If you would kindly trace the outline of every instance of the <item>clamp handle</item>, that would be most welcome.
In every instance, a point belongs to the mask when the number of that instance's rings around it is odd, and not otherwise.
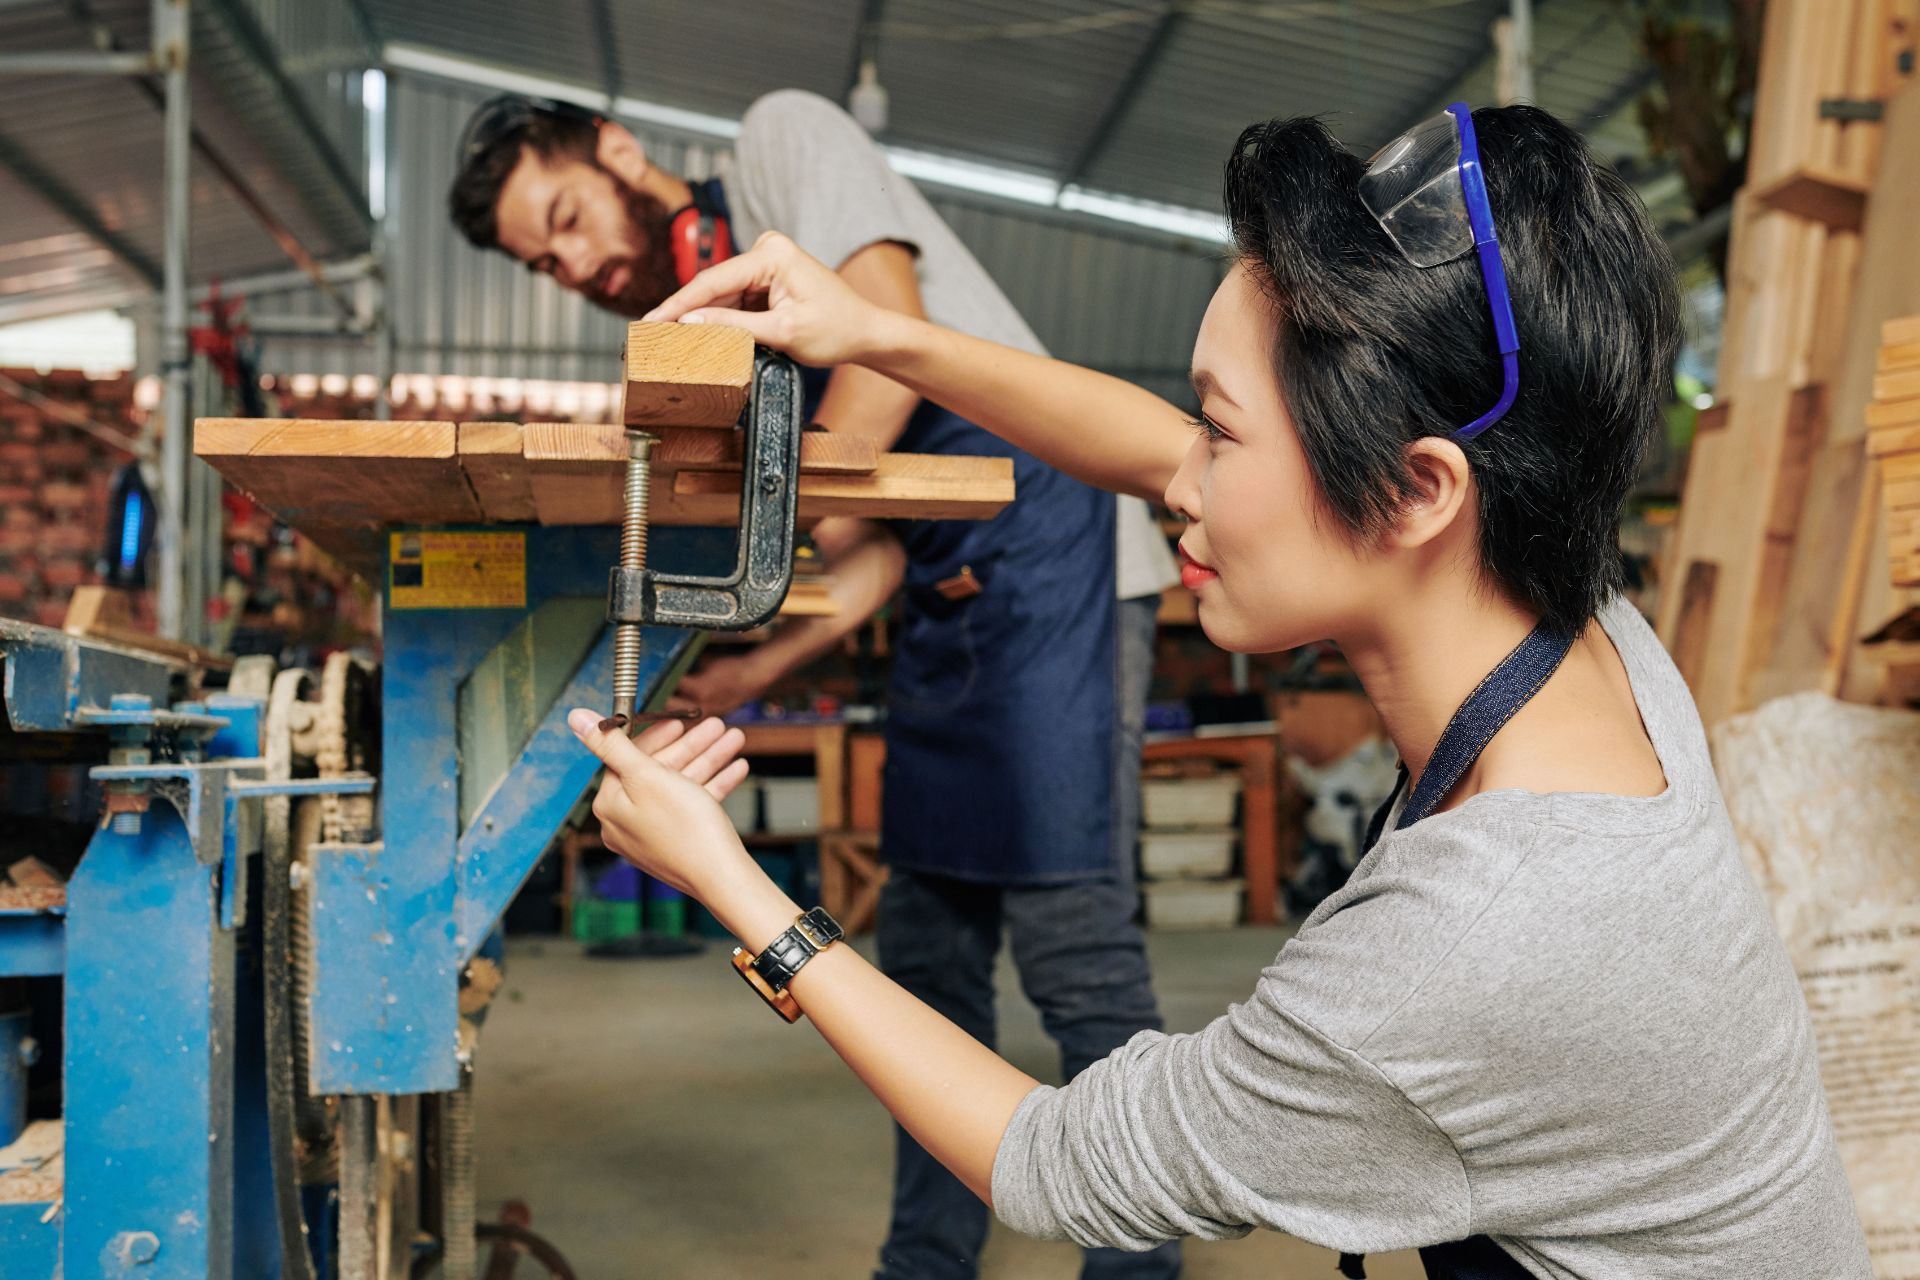
[[[743,631],[762,624],[776,614],[791,587],[803,416],[798,370],[788,358],[765,349],[757,349],[750,393],[740,421],[743,432],[741,513],[736,566],[726,578],[682,575],[616,567],[610,573],[607,618],[611,622]]]

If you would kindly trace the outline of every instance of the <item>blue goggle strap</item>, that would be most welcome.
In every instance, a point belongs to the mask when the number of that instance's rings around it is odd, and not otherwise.
[[[1498,347],[1502,357],[1503,385],[1500,398],[1490,411],[1453,433],[1460,439],[1472,439],[1499,420],[1509,410],[1517,394],[1519,378],[1519,344],[1507,282],[1481,166],[1470,108],[1464,103],[1454,103],[1446,109],[1457,125],[1460,143],[1459,174]]]

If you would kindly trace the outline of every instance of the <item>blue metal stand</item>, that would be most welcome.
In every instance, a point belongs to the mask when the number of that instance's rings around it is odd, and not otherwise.
[[[260,839],[259,798],[373,789],[372,778],[265,782],[259,698],[171,704],[182,672],[168,663],[21,624],[0,622],[6,708],[14,732],[105,733],[113,762],[91,772],[107,788],[110,817],[88,845],[62,906],[0,912],[0,976],[65,974],[65,1178],[61,1201],[0,1205],[0,1277],[140,1276],[143,1280],[254,1279],[279,1273],[263,1109],[258,946],[245,946]],[[363,1095],[453,1091],[462,1071],[457,1008],[459,976],[599,771],[564,724],[570,707],[611,708],[611,631],[603,617],[607,568],[616,560],[617,531],[599,528],[492,529],[518,545],[523,589],[515,600],[412,608],[389,589],[382,691],[382,840],[315,846],[311,853],[310,1077],[316,1094]],[[723,573],[735,558],[732,530],[658,531],[656,561],[684,573]],[[649,627],[641,686],[647,704],[661,699],[698,650],[697,632]]]
[[[314,963],[311,1001],[314,1087],[329,1095],[448,1092],[458,1085],[457,979],[597,773],[598,763],[567,730],[564,716],[573,706],[610,707],[612,631],[600,619],[607,567],[617,556],[617,530],[561,527],[511,531],[525,537],[525,599],[516,607],[390,609],[385,616],[382,700],[383,840],[380,844],[323,846],[314,857]],[[516,644],[525,649],[526,678],[501,681],[530,691],[536,684],[542,650],[556,648],[582,653],[559,692],[517,719],[510,710],[491,713],[471,694],[464,703],[474,724],[462,724],[462,691],[497,651]],[[731,562],[732,531],[659,530],[654,546],[658,559],[697,571]],[[647,697],[662,693],[693,656],[697,632],[649,627],[641,686]],[[524,739],[495,777],[462,776],[463,762],[501,744],[472,740],[484,729]]]

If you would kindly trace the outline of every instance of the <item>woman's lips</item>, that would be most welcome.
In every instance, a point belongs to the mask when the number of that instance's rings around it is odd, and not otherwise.
[[[1195,591],[1218,577],[1217,571],[1195,560],[1182,546],[1179,553],[1181,564],[1180,574],[1183,587],[1190,591]]]

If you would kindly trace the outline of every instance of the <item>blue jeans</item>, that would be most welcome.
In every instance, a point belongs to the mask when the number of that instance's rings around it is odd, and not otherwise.
[[[1038,887],[985,885],[894,869],[881,897],[877,929],[881,966],[901,985],[990,1048],[996,1043],[993,971],[1004,928],[1023,990],[1061,1050],[1063,1076],[1070,1079],[1144,1029],[1161,1029],[1136,910],[1133,851],[1139,819],[1140,738],[1151,659],[1155,599],[1122,602],[1119,615],[1119,733],[1116,745],[1116,859],[1111,879]],[[897,1126],[893,1217],[874,1280],[973,1280],[989,1226],[986,1205]],[[1145,1254],[1096,1248],[1085,1251],[1082,1280],[1170,1280],[1180,1273],[1180,1245],[1171,1241]]]

